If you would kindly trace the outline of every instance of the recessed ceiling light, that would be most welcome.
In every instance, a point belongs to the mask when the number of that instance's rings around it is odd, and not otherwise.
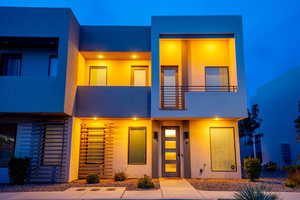
[[[102,59],[104,56],[103,55],[99,55],[98,58]]]
[[[132,58],[135,59],[137,58],[137,55],[132,55]]]

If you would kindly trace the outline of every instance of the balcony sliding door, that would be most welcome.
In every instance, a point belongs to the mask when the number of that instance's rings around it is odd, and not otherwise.
[[[178,107],[179,102],[178,99],[178,87],[177,89],[178,83],[178,66],[161,66],[161,107],[165,109],[177,109]]]

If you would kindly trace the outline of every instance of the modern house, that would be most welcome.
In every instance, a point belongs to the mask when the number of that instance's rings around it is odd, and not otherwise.
[[[80,25],[70,9],[54,8],[23,8],[1,7],[0,12],[0,52],[1,58],[0,75],[0,175],[2,183],[8,181],[7,162],[13,156],[31,158],[30,182],[66,182],[84,178],[90,173],[96,173],[103,177],[112,177],[115,172],[124,171],[131,178],[137,178],[146,174],[152,177],[232,178],[241,178],[241,165],[239,153],[239,140],[237,122],[247,116],[243,48],[242,16],[156,16],[151,18],[151,26],[88,26]]]
[[[258,104],[260,112],[260,117],[263,121],[259,130],[259,132],[264,134],[261,140],[262,161],[265,163],[271,161],[277,163],[277,165],[282,166],[293,164],[298,161],[299,162],[300,148],[300,142],[297,142],[296,136],[297,134],[294,122],[299,115],[299,109],[298,105],[300,102],[299,81],[300,73],[300,68],[299,66],[288,71],[279,77],[267,83],[258,89],[255,96],[251,99],[251,103]]]

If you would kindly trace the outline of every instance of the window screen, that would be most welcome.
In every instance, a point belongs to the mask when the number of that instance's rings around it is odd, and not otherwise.
[[[133,86],[146,86],[147,84],[147,68],[133,68]]]
[[[211,156],[211,167],[212,171],[236,171],[236,166],[235,147],[234,136],[234,132],[233,128],[219,128],[215,127],[217,128],[210,128],[210,134]]]
[[[107,68],[104,66],[91,66],[90,69],[90,78],[89,82],[91,86],[106,86],[107,84]]]
[[[0,124],[0,167],[7,167],[9,161],[14,154],[14,150],[16,139],[17,124]]]
[[[219,90],[228,89],[227,86],[229,86],[229,82],[228,69],[227,67],[206,67],[205,70],[205,79],[206,89],[213,90]]]
[[[146,164],[146,128],[129,128],[129,132],[128,151],[128,164]]]
[[[0,75],[5,76],[20,76],[21,74],[21,68],[22,58],[22,54],[3,54],[1,55],[0,70]]]

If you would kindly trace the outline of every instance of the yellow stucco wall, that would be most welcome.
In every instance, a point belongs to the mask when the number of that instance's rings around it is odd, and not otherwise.
[[[240,163],[240,154],[239,139],[238,132],[237,121],[217,120],[190,120],[190,135],[191,169],[191,174],[192,178],[241,178]],[[236,160],[237,166],[237,172],[212,172],[211,168],[210,149],[210,141],[209,128],[211,127],[234,127],[235,141]],[[203,169],[203,173],[201,174],[199,169]]]
[[[205,66],[228,66],[229,70],[230,85],[236,85],[237,83],[236,65],[235,50],[235,40],[231,38],[215,38],[210,39],[186,39],[188,47],[187,51],[188,67],[188,81],[189,85],[200,86],[205,86]],[[180,83],[182,71],[182,64],[184,61],[182,60],[183,42],[185,40],[179,39],[160,39],[160,65],[178,65],[178,69],[179,83]]]
[[[148,66],[148,86],[152,85],[151,84],[151,69],[150,60],[100,60],[102,59],[94,60],[86,60],[81,56],[79,56],[78,63],[79,68],[78,73],[78,80],[77,85],[82,86],[89,85],[89,67],[92,66],[106,66],[107,68],[107,85],[110,86],[130,86],[131,84],[131,66]]]
[[[70,181],[77,179],[78,175],[79,154],[79,150],[80,138],[78,135],[80,135],[80,124],[84,122],[90,127],[102,127],[109,122],[109,123],[113,123],[114,129],[114,135],[113,158],[113,172],[119,172],[123,171],[127,174],[129,178],[137,178],[141,177],[145,174],[151,176],[152,165],[152,161],[151,157],[152,153],[152,121],[148,119],[140,119],[136,120],[130,119],[115,119],[111,120],[105,119],[99,119],[95,120],[91,119],[77,118],[74,120],[73,131],[74,136],[72,140],[72,146],[70,174]],[[145,165],[128,165],[128,131],[129,127],[146,127],[147,133],[147,153],[146,160],[147,160]]]

